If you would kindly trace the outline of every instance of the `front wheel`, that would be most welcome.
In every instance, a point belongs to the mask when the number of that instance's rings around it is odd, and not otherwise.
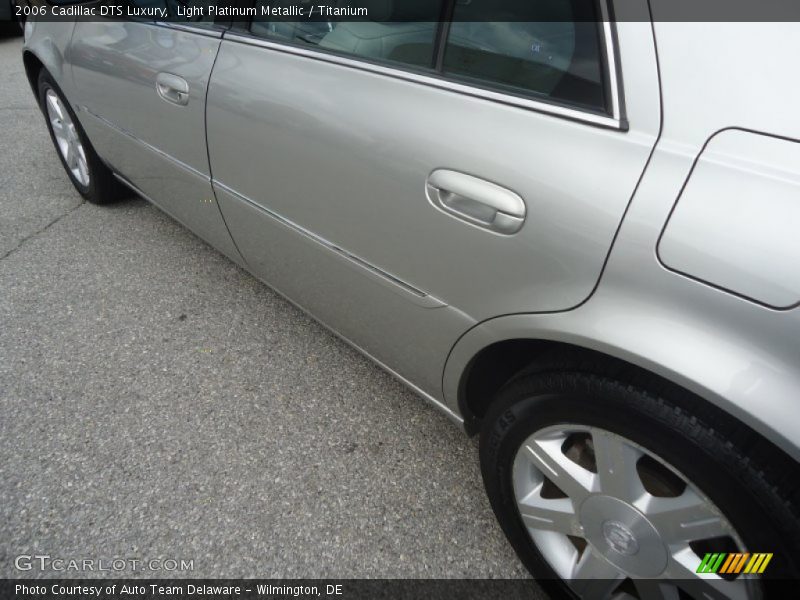
[[[764,457],[747,456],[744,439],[728,438],[681,407],[643,387],[593,374],[561,372],[526,375],[514,380],[503,389],[484,420],[480,448],[482,475],[494,512],[521,560],[554,596],[564,598],[666,599],[703,598],[753,599],[775,597],[776,581],[800,576],[800,524],[789,491],[769,479],[756,461]]]
[[[110,170],[99,158],[87,137],[68,102],[48,72],[43,69],[40,73],[38,80],[39,98],[51,137],[62,164],[77,191],[88,201],[97,204],[108,203],[129,195],[124,186],[117,181]]]

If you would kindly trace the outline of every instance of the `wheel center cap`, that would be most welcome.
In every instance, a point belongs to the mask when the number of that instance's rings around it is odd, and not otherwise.
[[[603,524],[602,529],[605,540],[609,547],[618,553],[627,556],[631,556],[637,554],[639,550],[639,545],[632,531],[621,522],[608,520]]]
[[[580,520],[587,541],[612,564],[624,572],[637,577],[655,577],[662,573],[667,566],[668,556],[667,549],[656,529],[643,513],[630,504],[614,497],[601,495],[593,495],[586,499],[580,507]]]

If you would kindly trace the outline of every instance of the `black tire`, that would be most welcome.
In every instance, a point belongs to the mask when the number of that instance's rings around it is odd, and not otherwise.
[[[764,454],[744,434],[725,436],[716,428],[662,395],[655,381],[652,386],[628,383],[607,376],[583,372],[560,371],[523,375],[513,380],[500,391],[483,422],[480,441],[480,461],[485,487],[500,525],[522,562],[555,598],[576,598],[575,594],[556,574],[536,547],[518,512],[511,477],[513,460],[522,442],[535,432],[546,427],[566,423],[601,428],[629,439],[674,467],[703,492],[726,516],[740,535],[746,547],[755,552],[773,552],[774,557],[764,575],[763,583],[767,598],[786,598],[786,582],[800,578],[800,526],[796,480],[786,472],[778,476],[766,474],[771,455]]]
[[[107,204],[130,196],[130,192],[116,179],[111,171],[98,156],[69,103],[51,76],[46,70],[42,69],[39,74],[38,83],[39,99],[54,148],[70,180],[78,192],[89,202],[96,204]],[[83,185],[78,181],[69,168],[58,147],[54,131],[48,115],[45,103],[48,90],[52,90],[60,99],[74,125],[85,153],[89,174],[89,185]]]

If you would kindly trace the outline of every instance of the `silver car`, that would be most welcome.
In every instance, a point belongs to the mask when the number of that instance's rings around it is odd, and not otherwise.
[[[800,37],[793,23],[685,23],[651,18],[673,0],[365,1],[369,17],[304,19],[280,11],[248,17],[196,15],[176,23],[187,3],[134,0],[132,6],[164,8],[153,18],[51,22],[28,20],[23,61],[63,165],[80,195],[99,205],[133,192],[146,198],[355,346],[480,440],[480,467],[493,510],[520,559],[554,596],[598,598],[769,598],[775,581],[800,577],[800,267],[800,78],[795,76]],[[272,2],[275,9],[306,2]]]

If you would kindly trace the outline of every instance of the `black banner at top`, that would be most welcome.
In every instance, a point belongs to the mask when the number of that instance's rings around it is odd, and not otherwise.
[[[611,20],[624,22],[800,22],[800,0],[373,0],[47,0],[4,0],[12,3],[12,18],[21,21],[30,18],[35,20],[114,19],[136,19],[148,21],[214,25],[235,21],[315,21],[328,22],[369,21],[383,23],[453,21],[474,22],[586,22]]]

